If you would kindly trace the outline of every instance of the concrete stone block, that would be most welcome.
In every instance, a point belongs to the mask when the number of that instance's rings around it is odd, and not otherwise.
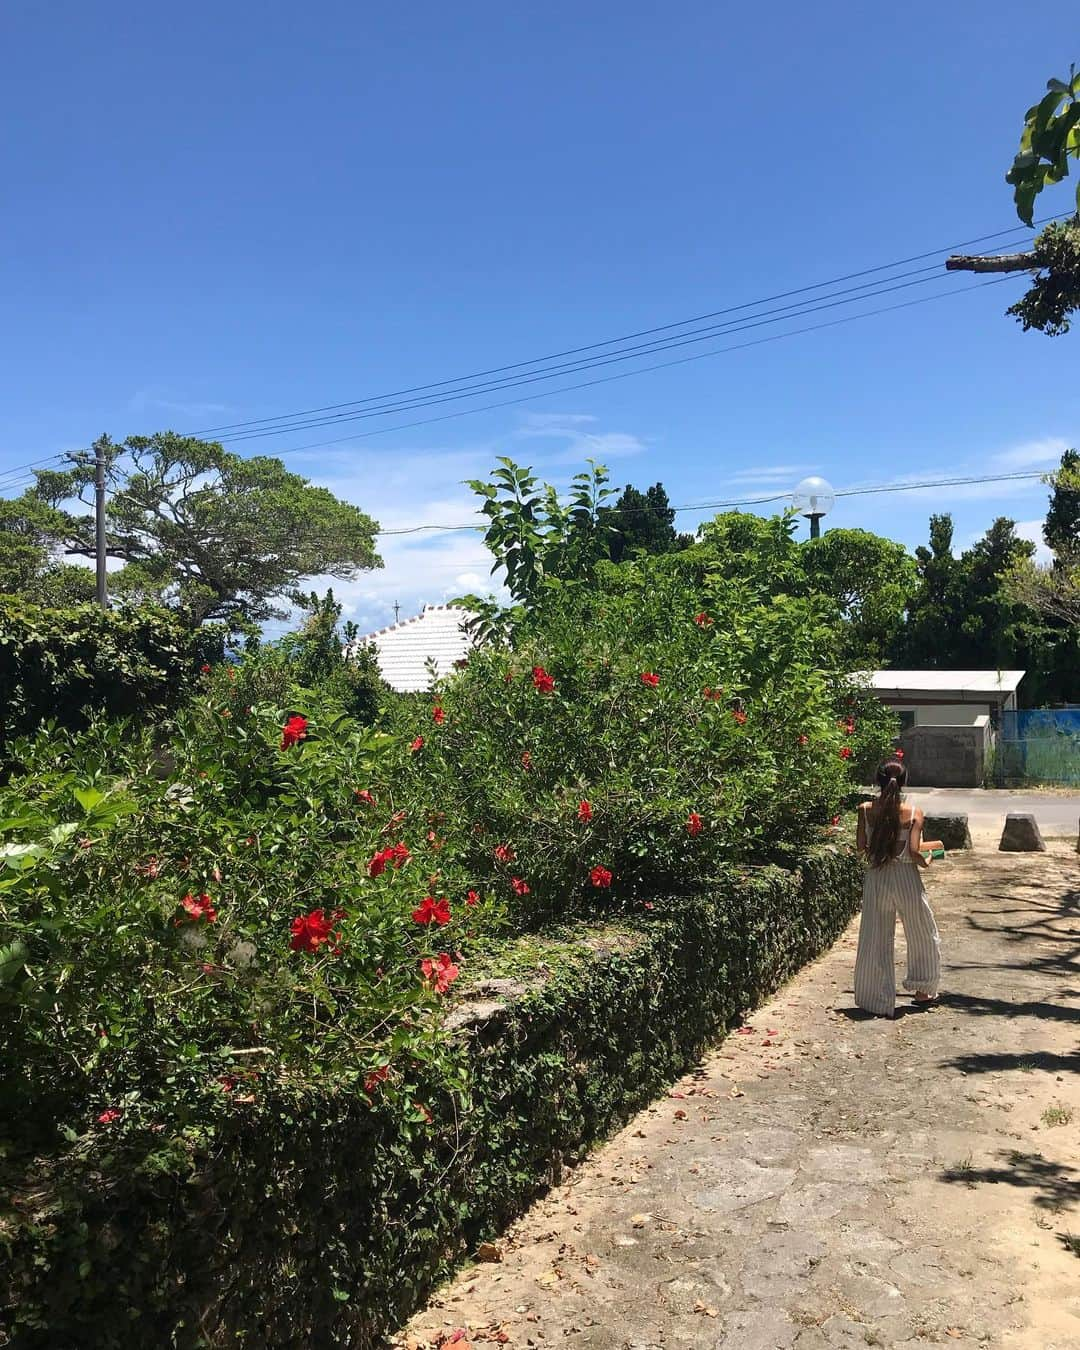
[[[933,840],[941,839],[946,851],[965,849],[971,849],[972,843],[968,822],[968,815],[962,813],[936,815],[926,814],[922,832],[922,838]]]
[[[1018,813],[1008,813],[999,847],[999,851],[1046,851],[1046,846],[1043,840],[1034,814]]]

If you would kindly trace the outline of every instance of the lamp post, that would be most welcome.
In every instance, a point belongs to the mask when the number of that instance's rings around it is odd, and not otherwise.
[[[835,503],[835,492],[829,483],[821,477],[813,476],[804,479],[796,487],[793,494],[793,504],[796,511],[810,521],[810,539],[817,539],[820,535],[820,520],[831,511]]]

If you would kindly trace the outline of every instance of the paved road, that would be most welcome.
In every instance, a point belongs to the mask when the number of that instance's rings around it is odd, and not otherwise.
[[[1080,1350],[1080,1285],[1077,1259],[1064,1240],[1080,1230],[1080,1080],[1076,854],[1059,842],[1047,854],[966,853],[932,869],[928,882],[942,933],[944,984],[939,1004],[892,1020],[860,1017],[853,1008],[851,985],[857,921],[830,952],[806,969],[662,1099],[632,1120],[497,1242],[498,1263],[473,1266],[444,1287],[396,1343],[409,1349],[500,1350],[890,1350]]]
[[[1040,793],[1006,790],[927,788],[909,788],[908,794],[926,813],[939,814],[954,812],[969,814],[969,827],[974,834],[1000,833],[1007,812],[1033,813],[1044,836],[1076,838],[1080,816],[1080,792]]]

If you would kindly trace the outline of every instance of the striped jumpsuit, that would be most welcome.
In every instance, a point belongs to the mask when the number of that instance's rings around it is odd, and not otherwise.
[[[881,866],[869,866],[865,874],[854,982],[855,1001],[858,1007],[875,1014],[892,1017],[895,1012],[894,942],[896,915],[899,910],[907,945],[907,978],[902,982],[905,991],[937,994],[940,976],[939,935],[917,864],[910,851],[910,837],[915,818],[903,833],[903,842],[894,858]]]

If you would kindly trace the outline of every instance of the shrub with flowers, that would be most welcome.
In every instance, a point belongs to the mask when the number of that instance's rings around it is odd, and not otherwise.
[[[136,1157],[140,1168],[178,1175],[263,1110],[301,1120],[316,1094],[357,1102],[406,1149],[420,1147],[433,1122],[467,1109],[467,1085],[442,1027],[444,1007],[468,981],[476,956],[554,919],[653,912],[658,898],[706,892],[731,865],[790,859],[818,840],[852,785],[851,768],[886,747],[891,730],[879,707],[835,665],[835,633],[813,600],[766,593],[752,576],[734,583],[711,570],[707,549],[599,569],[590,583],[553,582],[540,603],[425,697],[390,700],[374,728],[347,716],[340,698],[289,687],[290,706],[259,697],[260,683],[245,670],[212,666],[164,742],[153,726],[97,721],[82,733],[45,733],[11,743],[0,799],[0,1072],[7,1089],[6,1190],[25,1191],[44,1155],[59,1174],[97,1152],[108,1130],[109,1158]]]

